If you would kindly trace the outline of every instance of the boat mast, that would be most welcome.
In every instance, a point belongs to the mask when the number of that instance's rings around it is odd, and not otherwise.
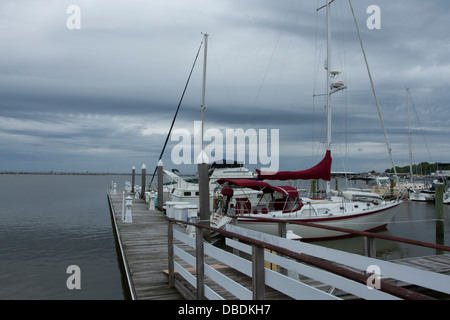
[[[325,67],[327,71],[327,85],[326,89],[327,95],[327,103],[326,107],[327,113],[327,151],[331,151],[331,126],[332,122],[331,109],[331,94],[330,90],[331,84],[331,30],[330,19],[330,4],[332,3],[327,0],[326,14],[327,24],[327,58]],[[327,187],[327,191],[329,191],[328,189]]]
[[[348,88],[342,84],[341,86],[333,86],[333,79],[337,77],[341,73],[336,71],[332,71],[331,64],[331,19],[330,10],[331,4],[336,0],[327,0],[325,5],[316,10],[318,11],[326,7],[327,33],[327,57],[325,63],[325,68],[327,73],[326,80],[326,94],[327,98],[326,101],[327,129],[327,151],[331,151],[332,137],[332,130],[331,132],[332,124],[331,99],[331,95],[342,90]],[[330,181],[327,181],[326,191],[328,196],[330,195]],[[321,96],[319,95],[313,95],[316,96]]]
[[[410,169],[410,181],[412,184],[413,180],[413,175],[412,156],[412,141],[411,128],[410,109],[410,97],[409,88],[406,88],[407,93],[407,97],[408,115],[409,135],[409,151]]]
[[[203,74],[202,95],[201,116],[201,150],[203,150],[204,130],[204,115],[206,107],[205,101],[206,83],[207,60],[207,52],[208,38],[209,34],[205,33],[204,36],[204,55]]]
[[[332,123],[331,104],[331,91],[330,93],[331,87],[331,41],[330,6],[331,2],[327,1],[327,7],[326,11],[327,21],[327,61],[326,65],[327,71],[327,86],[326,90],[327,94],[327,151],[331,151],[331,127]],[[330,181],[327,181],[326,186],[326,193],[329,197],[331,188]]]

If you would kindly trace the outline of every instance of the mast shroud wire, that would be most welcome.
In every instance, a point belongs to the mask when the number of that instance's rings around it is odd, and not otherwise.
[[[352,0],[349,0],[349,3],[353,17],[360,43],[360,44],[363,54],[371,85],[376,104],[378,112],[385,138],[387,147],[394,172],[397,181],[398,183],[398,177],[393,158],[392,153],[392,151],[388,138],[381,112],[378,100],[376,94],[375,88],[372,77],[365,51],[360,32],[358,24],[355,15],[351,1]]]
[[[200,45],[190,72],[185,86],[179,102],[177,108],[176,112],[173,119],[167,136],[162,150],[161,152],[158,160],[161,160],[163,155],[173,128],[179,111],[183,100],[195,66],[201,50],[202,44],[203,46],[203,40],[200,44]],[[151,181],[149,185],[151,186],[153,182],[157,170],[157,166],[155,166],[155,168]]]

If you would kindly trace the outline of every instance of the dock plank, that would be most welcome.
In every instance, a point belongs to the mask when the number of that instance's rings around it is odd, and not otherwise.
[[[133,223],[122,223],[122,194],[118,192],[117,196],[108,194],[110,205],[112,218],[117,225],[118,238],[121,242],[130,273],[130,285],[135,293],[135,299],[142,300],[182,300],[183,298],[175,288],[169,288],[168,283],[168,276],[162,272],[168,267],[167,238],[167,224],[164,219],[165,215],[156,210],[150,211],[146,202],[140,199],[133,199],[132,212]]]
[[[390,261],[392,262],[412,267],[433,272],[445,274],[450,274],[450,254],[443,254],[441,255],[437,255],[421,257],[417,257],[401,259]]]

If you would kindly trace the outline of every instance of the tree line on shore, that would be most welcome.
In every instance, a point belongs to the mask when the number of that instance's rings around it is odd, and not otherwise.
[[[413,171],[413,174],[420,175],[430,175],[440,170],[450,170],[450,164],[446,163],[434,163],[422,162],[418,164],[414,164],[412,167]],[[399,174],[409,174],[410,172],[410,166],[408,165],[409,166],[400,167],[396,166],[396,172]],[[394,172],[393,168],[385,169],[385,173],[393,174]]]

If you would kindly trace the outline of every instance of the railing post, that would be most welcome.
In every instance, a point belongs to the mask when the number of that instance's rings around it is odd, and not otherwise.
[[[375,258],[376,258],[376,239],[372,237],[365,236],[363,237],[364,243],[364,255],[368,257]]]
[[[287,227],[286,222],[278,222],[278,236],[282,238],[286,238],[287,232]]]
[[[253,300],[265,300],[265,279],[264,256],[264,248],[256,245],[252,245],[252,280],[253,296]]]
[[[174,254],[173,227],[173,223],[172,221],[168,221],[168,263],[169,283],[169,287],[172,288],[175,286],[174,264]]]
[[[204,279],[204,252],[203,233],[203,229],[199,227],[196,227],[196,269],[197,291],[197,300],[205,300]]]
[[[287,234],[287,226],[286,222],[278,222],[278,236],[282,238],[286,238]],[[284,275],[288,275],[288,271],[284,268],[283,268],[278,265],[277,268],[277,272]]]
[[[237,224],[237,216],[235,215],[234,214],[231,221],[231,225],[236,226],[237,226],[238,222]],[[233,247],[233,251],[232,249],[233,254],[234,254],[238,256],[240,255],[240,251],[237,249]],[[233,238],[234,240],[238,240],[237,238]]]

